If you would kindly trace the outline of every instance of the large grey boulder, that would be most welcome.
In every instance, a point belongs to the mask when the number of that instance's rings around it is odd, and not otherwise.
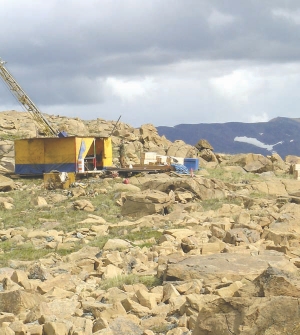
[[[208,303],[200,310],[192,335],[230,335],[228,334],[244,335],[273,334],[271,335],[288,334],[298,334],[300,325],[299,318],[299,299],[291,297],[279,296],[278,297],[244,298],[221,298]]]
[[[253,281],[253,285],[257,288],[258,296],[270,297],[271,296],[287,296],[300,298],[300,281],[298,277],[298,273],[292,273],[270,266],[265,270]]]
[[[167,194],[163,192],[156,190],[150,189],[145,191],[133,194],[126,194],[126,199],[124,204],[121,210],[122,215],[134,217],[141,217],[147,215],[158,213],[164,214],[164,212],[170,205],[174,203],[175,199],[174,193]]]
[[[176,140],[178,141],[174,141],[169,147],[167,151],[167,155],[169,156],[182,157],[197,157],[198,150],[195,147],[185,143],[185,142],[181,140]]]
[[[45,300],[40,294],[36,293],[26,292],[20,289],[21,290],[17,290],[5,292],[0,292],[0,308],[1,312],[13,313],[13,314],[17,315],[21,313],[32,309],[38,305]]]

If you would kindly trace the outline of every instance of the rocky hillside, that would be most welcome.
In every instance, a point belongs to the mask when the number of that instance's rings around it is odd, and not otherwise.
[[[182,141],[176,141],[172,142],[168,140],[163,136],[159,136],[155,127],[149,123],[139,128],[134,128],[127,124],[120,122],[116,125],[116,121],[107,121],[100,119],[89,121],[84,121],[77,118],[75,119],[64,117],[47,115],[47,119],[55,129],[66,131],[70,136],[74,135],[83,136],[107,136],[112,135],[112,140],[115,159],[117,163],[118,149],[122,139],[125,143],[128,164],[140,164],[140,154],[143,152],[155,152],[161,155],[185,157],[196,157],[199,151],[193,146],[187,144]],[[0,112],[0,169],[3,173],[7,172],[14,171],[14,156],[13,139],[26,138],[36,137],[38,133],[37,128],[28,113],[11,111]]]
[[[300,181],[294,178],[292,166],[300,161],[300,157],[290,156],[283,160],[276,154],[265,156],[257,154],[223,155],[214,153],[209,144],[202,139],[195,148],[180,141],[173,143],[158,135],[154,127],[148,124],[136,130],[122,123],[112,136],[117,146],[121,137],[126,139],[128,159],[134,161],[140,150],[199,157],[201,169],[188,176],[175,173],[141,174],[131,177],[128,184],[120,177],[93,177],[78,180],[68,189],[46,188],[42,179],[14,179],[0,174],[0,228],[0,334],[63,335],[129,335],[150,335],[157,334],[180,335],[217,335],[300,334],[299,312],[300,294],[299,268],[300,264]],[[26,121],[26,116],[12,113],[3,113],[0,119],[2,140],[0,144],[2,171],[7,171],[13,164],[12,138],[20,135],[17,131]],[[110,132],[114,123],[101,120],[87,122],[57,118],[52,119],[59,125],[60,119],[70,133],[80,127],[89,133]],[[35,130],[28,121],[27,136],[33,135]]]

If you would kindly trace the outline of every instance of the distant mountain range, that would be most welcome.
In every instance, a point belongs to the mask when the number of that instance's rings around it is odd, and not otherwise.
[[[256,153],[265,155],[269,155],[273,153],[277,153],[283,158],[288,155],[293,155],[300,156],[300,118],[292,118],[278,117],[267,122],[252,123],[230,122],[226,123],[196,124],[181,124],[173,127],[161,126],[156,127],[160,136],[165,135],[167,139],[173,142],[176,140],[183,140],[186,144],[196,145],[200,139],[206,139],[213,147],[215,153],[225,153],[229,154],[248,153]]]

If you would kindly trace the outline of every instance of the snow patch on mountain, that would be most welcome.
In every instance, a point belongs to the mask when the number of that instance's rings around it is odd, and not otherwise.
[[[235,136],[234,141],[247,143],[258,147],[263,148],[271,152],[275,151],[274,150],[274,146],[284,143],[282,142],[284,141],[280,141],[275,144],[270,145],[268,144],[264,144],[264,143],[260,141],[255,138],[251,138],[244,136],[240,137],[236,137]]]

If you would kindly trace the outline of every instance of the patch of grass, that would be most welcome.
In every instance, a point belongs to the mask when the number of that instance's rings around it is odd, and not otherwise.
[[[141,248],[141,249],[145,247],[148,248],[152,247],[155,243],[156,245],[156,242],[144,241],[146,242],[136,244],[135,242],[136,247],[137,246]]]
[[[10,240],[6,240],[0,243],[0,249],[3,253],[0,253],[0,266],[5,266],[9,265],[10,260],[28,261],[32,261],[41,259],[54,252],[61,256],[65,256],[69,254],[77,251],[82,248],[82,245],[79,240],[72,249],[59,249],[57,250],[41,248],[36,248],[33,244],[29,242],[25,242],[24,244],[19,245],[15,243]]]
[[[8,192],[4,195],[13,198],[13,202],[14,208],[10,210],[1,211],[1,216],[3,224],[3,228],[20,227],[39,229],[46,220],[56,221],[62,224],[53,229],[62,230],[68,232],[81,228],[90,228],[91,223],[78,223],[87,218],[88,214],[93,214],[103,217],[107,222],[114,223],[119,221],[120,207],[115,204],[114,194],[105,194],[93,195],[93,190],[88,183],[86,189],[87,195],[74,199],[70,197],[66,200],[59,203],[52,203],[46,198],[53,192],[58,194],[62,194],[66,191],[60,190],[50,191],[43,189],[43,181],[41,177],[39,178],[23,178],[16,181],[21,189]],[[95,208],[95,211],[91,213],[80,210],[76,210],[72,207],[72,203],[76,200],[81,200],[85,199],[91,202]],[[50,206],[42,207],[38,207],[34,205],[34,201],[39,196],[44,197]]]
[[[152,238],[153,238],[157,241],[161,236],[162,234],[163,233],[152,229],[150,230],[146,228],[142,228],[142,229],[138,231],[130,232],[126,235],[125,234],[124,238],[132,242],[137,241],[144,240],[148,240]]]
[[[8,252],[15,247],[15,244],[9,240],[4,240],[6,241],[0,242],[0,249],[4,252]]]
[[[97,237],[90,242],[89,245],[89,246],[98,247],[101,249],[102,249],[106,242],[110,239],[116,237],[113,235],[108,235],[106,236],[101,236]]]
[[[228,171],[223,168],[219,167],[212,169],[205,169],[209,172],[209,176],[207,176],[207,178],[216,179],[218,179],[224,182],[237,183],[248,183],[255,180],[259,179],[260,177],[259,175],[252,173],[245,173],[233,171]]]
[[[155,325],[150,328],[154,333],[159,334],[166,334],[169,330],[173,328],[170,324],[158,324],[160,325]]]
[[[78,246],[80,245],[76,246],[75,248],[71,249],[60,249],[56,250],[56,253],[61,256],[66,256],[72,253],[77,251],[82,248],[82,245]],[[49,251],[52,252],[54,251]]]
[[[295,178],[293,174],[289,173],[277,173],[274,175],[280,179],[291,179],[295,180]]]
[[[201,201],[201,205],[204,211],[211,210],[217,210],[221,208],[224,204],[230,204],[239,205],[241,204],[239,200],[237,199],[230,199],[225,198],[221,199],[211,199],[203,200]]]
[[[204,177],[209,178],[213,178],[222,180],[224,177],[224,175],[225,171],[223,169],[219,168],[206,168],[206,171],[210,174]]]
[[[210,199],[206,200],[203,200],[201,203],[201,205],[204,211],[211,210],[216,210],[222,207],[223,203],[224,202],[220,202],[219,199]]]
[[[156,243],[163,233],[156,230],[151,229],[143,228],[139,231],[130,231],[125,234],[123,234],[124,227],[114,227],[109,230],[109,235],[105,236],[101,236],[97,237],[90,242],[89,245],[92,246],[96,246],[102,249],[105,244],[109,239],[118,238],[122,237],[122,239],[127,240],[128,240],[134,244],[135,241],[146,241],[142,244],[138,243],[137,245],[138,247],[143,248],[144,246],[149,247],[150,247],[155,243]],[[155,240],[155,242],[149,242],[150,238]]]
[[[12,141],[20,139],[26,138],[26,134],[24,133],[17,133],[11,134],[3,133],[1,134],[0,135],[0,140],[8,140]]]
[[[277,198],[277,196],[276,195],[272,195],[262,192],[256,191],[249,193],[249,197],[255,199],[261,199],[272,200]]]
[[[116,277],[103,280],[100,284],[100,289],[104,289],[106,290],[113,287],[116,287],[121,289],[123,285],[131,285],[139,283],[144,284],[147,288],[151,288],[162,284],[162,281],[156,277],[152,276],[139,276],[134,274],[130,274],[128,275],[124,275],[116,276]]]
[[[45,190],[42,177],[37,178],[21,178],[16,181],[19,189],[5,193],[5,196],[13,198],[13,202],[14,208],[10,210],[5,210],[1,212],[1,223],[3,229],[24,227],[30,230],[35,229],[35,230],[44,229],[43,223],[57,221],[58,225],[52,228],[66,233],[73,232],[82,228],[89,228],[96,223],[80,223],[84,220],[91,214],[102,217],[109,223],[119,222],[121,209],[116,203],[116,192],[113,191],[106,194],[97,194],[94,190],[101,187],[103,181],[95,179],[81,180],[85,186],[86,196],[82,196],[73,199],[70,197],[58,203],[52,203],[49,200],[51,194],[68,194],[67,190],[58,189],[54,190]],[[108,236],[98,236],[90,240],[89,245],[99,247],[101,250],[109,238],[119,238],[126,239],[132,242],[140,241],[136,244],[140,247],[153,245],[161,235],[161,233],[151,228],[144,227],[138,231],[134,231],[135,226],[130,227],[119,227],[111,228]],[[53,251],[52,249],[46,250],[39,250],[35,249],[34,245],[27,243],[23,245],[14,245],[6,241],[0,243],[3,253],[0,257],[0,264],[7,264],[8,259],[16,259],[21,260],[26,259],[31,260],[40,258],[45,256]],[[88,212],[80,210],[75,210],[71,204],[76,200],[82,200],[84,199],[90,201],[95,208],[95,212]],[[34,201],[39,196],[44,197],[50,205],[45,207],[38,207],[34,205]],[[80,244],[71,249],[59,249],[54,251],[59,254],[63,256],[75,251],[81,247]],[[68,189],[71,193],[72,188]]]
[[[24,260],[28,261],[37,260],[44,257],[51,252],[52,252],[52,250],[44,249],[35,249],[33,245],[30,243],[26,243],[22,245],[17,245],[9,241],[5,241],[1,243],[0,242],[0,247],[2,250],[4,252],[0,254],[0,265],[3,266],[7,266],[12,259],[17,260],[24,261]]]

